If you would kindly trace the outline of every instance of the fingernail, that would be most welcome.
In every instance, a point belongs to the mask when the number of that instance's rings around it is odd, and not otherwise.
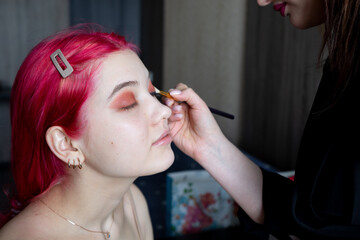
[[[171,108],[175,111],[180,111],[182,108],[182,106],[180,105],[176,105]]]
[[[179,119],[183,118],[183,114],[178,113],[180,114],[175,114],[174,117]]]
[[[177,95],[181,94],[181,91],[176,89],[172,91],[171,90],[170,95]]]
[[[174,102],[174,100],[167,98],[163,101],[165,101],[165,106],[166,104],[169,108]]]

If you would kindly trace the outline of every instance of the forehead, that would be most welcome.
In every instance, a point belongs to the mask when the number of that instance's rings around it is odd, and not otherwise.
[[[106,58],[102,62],[98,71],[98,75],[95,79],[94,85],[95,87],[92,95],[109,95],[113,90],[115,86],[124,82],[132,81],[136,81],[140,84],[146,84],[147,77],[148,75],[148,71],[140,59],[137,54],[130,50],[122,50],[111,54]]]
[[[130,50],[123,50],[111,54],[105,59],[101,65],[99,78],[102,80],[107,80],[114,79],[114,81],[123,81],[133,80],[140,80],[135,78],[141,77],[147,74],[147,70],[137,55],[137,54]]]

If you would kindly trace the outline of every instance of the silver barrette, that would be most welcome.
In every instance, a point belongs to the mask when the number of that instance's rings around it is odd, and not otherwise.
[[[56,68],[63,78],[65,78],[69,76],[73,71],[73,69],[72,67],[67,60],[63,54],[60,49],[57,49],[50,57],[52,61]],[[57,56],[60,57],[61,61],[64,63],[66,68],[64,69],[61,67],[57,59],[56,58]]]

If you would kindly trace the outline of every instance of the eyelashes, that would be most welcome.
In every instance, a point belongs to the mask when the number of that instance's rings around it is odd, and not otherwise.
[[[126,111],[130,110],[134,108],[138,105],[136,101],[135,102],[127,106],[122,107],[120,108],[121,110]],[[149,93],[149,94],[155,98],[160,102],[161,102],[161,98],[162,96],[154,91]]]
[[[132,104],[121,108],[121,110],[127,111],[132,109],[137,106],[137,102],[136,102]]]
[[[154,97],[161,103],[163,102],[161,101],[162,95],[160,93],[156,93],[155,91],[150,93],[153,97]]]

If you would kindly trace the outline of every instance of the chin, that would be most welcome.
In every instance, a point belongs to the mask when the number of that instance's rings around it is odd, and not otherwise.
[[[151,166],[153,167],[151,172],[147,174],[143,175],[146,176],[147,176],[155,174],[166,171],[173,163],[175,158],[173,151],[172,151],[170,147],[169,150],[165,152],[164,152],[155,159],[157,160],[152,160]]]
[[[300,29],[305,29],[309,28],[306,23],[305,25],[303,22],[301,22],[294,20],[290,17],[290,22],[295,28]]]
[[[291,18],[291,15],[290,18],[290,22],[295,28],[300,29],[308,29],[322,24],[323,22],[321,19],[317,19],[312,21],[311,20],[307,21],[302,21],[298,19],[294,18]]]
[[[162,172],[166,170],[173,164],[175,157],[173,152],[170,147],[170,149],[169,152],[166,154],[163,155],[167,155],[161,160],[163,160],[161,165],[163,166],[163,169],[160,171],[158,172]]]

